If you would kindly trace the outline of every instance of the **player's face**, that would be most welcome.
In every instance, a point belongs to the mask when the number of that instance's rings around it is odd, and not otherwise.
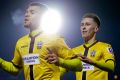
[[[31,28],[35,27],[35,28],[39,26],[40,18],[40,7],[38,6],[29,6],[27,9],[25,14],[24,25],[26,28]]]
[[[83,38],[88,39],[92,38],[94,34],[98,31],[98,28],[96,22],[91,18],[83,18],[81,22],[81,28],[80,26],[81,33]]]

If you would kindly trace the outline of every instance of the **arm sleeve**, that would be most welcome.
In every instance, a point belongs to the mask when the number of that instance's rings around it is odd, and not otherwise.
[[[75,56],[75,55],[67,45],[64,40],[64,38],[60,37],[59,37],[55,40],[54,44],[51,45],[54,45],[54,49],[52,50],[56,50],[53,52],[57,52],[56,53],[59,58],[61,68],[62,67],[68,70],[73,71],[81,71],[82,69],[82,67],[81,60],[77,58],[73,59],[70,59]],[[61,72],[64,73],[64,72],[65,71]]]
[[[4,60],[0,58],[0,67],[5,71],[11,74],[16,75],[17,75],[22,67],[21,57],[20,56],[19,51],[18,42],[17,42],[15,50],[14,56],[12,60],[12,62],[9,62]]]
[[[58,57],[66,59],[69,59],[75,55],[72,53],[70,53],[69,49],[70,51],[70,49],[65,42],[64,38],[58,35],[56,35],[52,37],[49,37],[53,39],[50,39],[47,45],[45,46],[50,49],[56,54],[57,54]],[[50,42],[50,40],[51,40],[51,41]]]
[[[78,58],[70,59],[66,60],[61,58],[59,58],[59,65],[62,67],[68,69],[66,70],[75,71],[81,71],[82,69],[82,64],[80,59]]]
[[[114,65],[115,60],[113,50],[111,46],[112,45],[107,44],[107,45],[103,47],[102,51],[103,55],[102,54],[103,60],[99,61],[93,61],[95,62],[95,66],[99,67],[101,69],[108,71],[114,71],[115,63]]]
[[[101,61],[93,61],[96,63],[94,65],[99,68],[106,71],[112,71],[113,73],[114,69],[114,62],[111,60],[110,60],[106,62],[103,60]]]
[[[65,42],[64,38],[59,38],[57,41],[58,48],[57,51],[58,49],[57,53],[60,58],[69,59],[70,59],[76,55],[72,52],[72,51],[67,45]]]
[[[20,54],[20,50],[19,45],[20,45],[19,41],[18,41],[15,48],[14,56],[12,60],[12,63],[17,66],[20,67],[22,67],[22,59]]]
[[[69,72],[69,70],[72,71],[81,71],[82,69],[82,64],[80,59],[78,58],[70,59],[73,58],[75,55],[69,47],[68,47],[63,38],[58,39],[57,42],[59,43],[58,47],[59,45],[58,54],[59,58],[60,56],[59,61],[60,66],[68,70]],[[64,71],[63,70],[63,72],[64,72]]]
[[[20,68],[15,66],[12,62],[9,62],[4,60],[0,58],[0,68],[1,68],[5,71],[11,74],[16,75],[20,72]]]

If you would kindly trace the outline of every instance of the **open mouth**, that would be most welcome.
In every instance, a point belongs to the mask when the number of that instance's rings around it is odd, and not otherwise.
[[[30,20],[25,18],[24,21],[28,21]]]
[[[29,19],[25,18],[24,21],[24,23],[28,23],[29,21]]]
[[[87,31],[82,31],[83,34],[87,33]]]

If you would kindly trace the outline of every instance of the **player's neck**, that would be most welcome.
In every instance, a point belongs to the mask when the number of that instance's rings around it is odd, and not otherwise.
[[[38,27],[33,27],[35,28],[30,28],[30,33],[37,30],[41,31],[42,30]]]
[[[96,41],[96,34],[94,34],[91,38],[87,38],[85,39],[85,43],[90,44]]]
[[[42,32],[41,29],[40,29],[36,27],[37,28],[34,28],[30,29],[30,35],[34,36],[40,32]]]

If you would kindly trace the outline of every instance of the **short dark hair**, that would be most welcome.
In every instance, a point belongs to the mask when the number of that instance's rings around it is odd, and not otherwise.
[[[96,14],[92,13],[87,13],[82,17],[85,18],[92,18],[97,24],[99,29],[100,25],[100,19]]]
[[[42,11],[44,11],[48,10],[48,9],[47,5],[37,2],[32,2],[28,5],[31,6],[39,6]]]

